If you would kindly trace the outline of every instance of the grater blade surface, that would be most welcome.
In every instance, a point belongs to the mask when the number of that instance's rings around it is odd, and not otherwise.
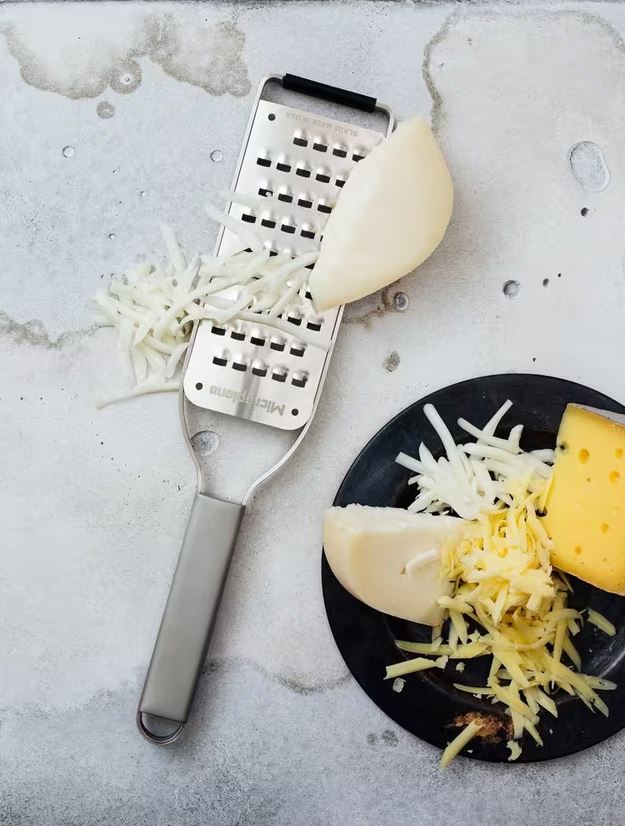
[[[319,249],[325,224],[354,165],[383,139],[383,133],[262,99],[258,103],[232,189],[239,194],[259,197],[258,207],[231,204],[229,213],[252,227],[272,254],[298,255]],[[183,380],[184,395],[192,405],[287,430],[301,429],[312,416],[342,314],[342,307],[318,315],[307,292],[302,315],[284,315],[282,319],[293,332],[285,333],[264,325],[260,314],[258,324],[236,321],[220,326],[204,320],[198,325]],[[237,237],[226,228],[218,241],[217,254],[229,254],[240,246]]]

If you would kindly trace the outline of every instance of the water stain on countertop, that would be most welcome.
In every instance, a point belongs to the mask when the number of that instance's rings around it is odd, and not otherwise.
[[[139,58],[148,58],[173,78],[199,87],[213,95],[246,96],[251,88],[247,68],[242,56],[245,44],[245,35],[233,22],[223,21],[199,25],[168,13],[152,13],[121,18],[116,9],[101,7],[87,17],[74,5],[64,8],[60,5],[51,6],[36,18],[22,13],[16,20],[6,19],[0,25],[8,50],[18,63],[23,80],[31,86],[76,100],[100,96],[108,87],[120,94],[129,94],[139,87],[143,78]],[[49,36],[53,25],[54,37]]]
[[[19,322],[0,309],[0,337],[10,338],[14,344],[40,347],[50,350],[58,350],[80,339],[94,335],[99,328],[95,325],[82,329],[64,332],[52,339],[42,321],[34,319],[23,323]]]
[[[245,658],[229,657],[225,660],[211,660],[204,666],[203,673],[217,672],[235,666],[242,666],[251,668],[271,680],[294,693],[304,696],[326,693],[342,686],[351,680],[351,674],[347,672],[337,678],[315,682],[308,682],[286,675],[271,671],[255,661]]]
[[[446,63],[434,60],[434,54],[438,47],[450,40],[455,30],[464,27],[474,26],[478,32],[484,28],[481,24],[492,24],[495,19],[490,11],[486,10],[476,13],[459,9],[452,12],[424,48],[422,64],[422,75],[432,101],[430,118],[433,132],[440,137],[444,129],[447,112],[446,103],[435,79]],[[562,24],[569,22],[585,35],[590,36],[593,28],[609,37],[615,50],[622,58],[625,53],[625,42],[615,27],[607,20],[590,12],[573,9],[561,9],[555,10],[538,8],[534,10],[521,10],[507,16],[507,20],[526,24],[538,31],[550,25],[554,27],[554,31],[562,28]],[[589,141],[582,141],[583,144],[592,144],[592,148],[583,147],[584,158],[577,159],[584,168],[581,176],[585,183],[578,177],[579,169],[570,168],[574,176],[586,188],[591,189],[599,184],[601,190],[609,183],[609,171],[601,150]],[[467,42],[471,46],[473,42],[472,36]],[[579,144],[575,144],[570,151],[574,151]],[[589,165],[594,167],[591,171]]]
[[[610,173],[603,153],[600,147],[592,141],[584,140],[573,145],[570,150],[568,159],[571,172],[576,181],[587,190],[598,192],[603,190],[608,186],[610,179]]]
[[[390,313],[404,312],[408,309],[410,302],[408,295],[402,291],[395,291],[396,285],[390,285],[373,295],[365,298],[353,305],[353,311],[349,304],[344,317],[344,323],[351,325],[361,325],[368,329],[371,327],[371,323],[375,318],[382,317]]]
[[[400,363],[400,357],[398,351],[392,351],[384,360],[383,366],[387,372],[394,372],[398,367]]]

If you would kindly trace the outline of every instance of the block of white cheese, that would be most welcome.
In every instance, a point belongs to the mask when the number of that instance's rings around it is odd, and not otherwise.
[[[453,209],[453,186],[444,157],[427,122],[419,117],[413,117],[399,125],[393,134],[370,152],[351,172],[325,228],[319,256],[310,278],[310,289],[316,308],[321,311],[361,298],[391,283],[411,271],[429,257],[444,236]]]
[[[331,569],[344,588],[354,596],[375,609],[399,618],[434,626],[442,619],[442,610],[438,604],[438,597],[451,593],[451,585],[442,574],[441,552],[446,545],[460,542],[466,522],[454,517],[411,513],[403,509],[350,505],[344,508],[332,507],[325,513],[323,530],[324,550]]]

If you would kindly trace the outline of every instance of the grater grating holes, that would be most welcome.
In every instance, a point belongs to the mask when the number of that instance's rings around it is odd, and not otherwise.
[[[229,212],[258,233],[267,255],[296,255],[316,249],[340,192],[356,162],[352,155],[366,155],[381,138],[375,133],[345,124],[321,121],[310,114],[260,101],[233,189],[244,196],[256,194],[257,202],[232,202]],[[302,317],[295,317],[293,304],[280,315],[281,330],[264,323],[262,314],[245,322],[210,322],[200,329],[199,344],[205,343],[203,366],[199,357],[191,360],[186,385],[191,393],[189,400],[211,409],[285,429],[301,425],[314,407],[316,388],[327,358],[326,350],[311,346],[314,340],[324,345],[332,340],[337,323],[337,313],[319,315],[305,286],[298,288],[298,311]],[[223,235],[226,252],[236,245],[230,233]],[[223,368],[210,363],[213,357],[227,365]],[[225,392],[207,393],[213,384]],[[194,385],[199,382],[204,386],[201,393]],[[258,312],[261,303],[257,301],[252,310]]]
[[[302,147],[308,147],[308,141],[301,130],[297,130],[293,136],[293,144]]]
[[[239,372],[245,372],[248,367],[248,362],[242,354],[238,354],[233,358],[232,365],[232,369]]]
[[[296,326],[301,326],[302,322],[302,318],[301,314],[291,310],[287,317],[288,322]]]

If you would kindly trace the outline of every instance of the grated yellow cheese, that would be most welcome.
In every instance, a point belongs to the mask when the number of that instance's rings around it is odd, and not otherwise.
[[[446,655],[453,659],[468,659],[480,656],[488,653],[488,647],[486,644],[473,641],[465,645],[461,644],[454,647],[438,642],[433,644],[425,643],[417,643],[405,641],[396,641],[395,644],[399,649],[407,652],[421,654]]]
[[[566,605],[570,584],[548,562],[551,543],[536,515],[546,481],[534,482],[531,492],[526,482],[511,481],[507,486],[510,504],[468,523],[463,539],[456,547],[446,549],[445,567],[455,586],[452,595],[441,597],[440,603],[449,619],[447,642],[423,643],[396,641],[399,649],[422,656],[387,668],[388,677],[436,666],[437,661],[427,659],[427,655],[457,659],[490,655],[493,661],[485,686],[454,684],[457,690],[504,705],[512,720],[513,741],[521,738],[525,732],[540,746],[544,742],[537,728],[541,710],[557,717],[557,706],[549,693],[558,688],[578,697],[591,709],[608,715],[608,708],[596,691],[615,687],[610,681],[580,673],[581,659],[572,641],[583,621],[582,613]],[[614,629],[607,619],[589,610],[587,619],[609,634]],[[458,750],[456,740],[449,747],[456,755],[467,741],[463,740]],[[468,622],[477,624],[479,630],[470,632]]]
[[[476,735],[482,726],[475,722],[470,722],[460,733],[457,737],[452,740],[443,751],[440,762],[440,767],[445,768],[457,757],[460,752]]]
[[[438,600],[445,613],[447,640],[443,640],[443,627],[437,628],[430,643],[395,642],[400,649],[426,659],[428,655],[463,660],[470,657],[491,656],[491,665],[485,686],[455,684],[456,689],[504,706],[512,722],[513,739],[508,743],[511,761],[522,753],[516,742],[527,733],[541,747],[543,742],[538,728],[541,712],[558,717],[558,708],[550,695],[559,689],[582,700],[590,709],[608,715],[608,707],[596,692],[615,689],[615,684],[606,679],[581,673],[581,658],[573,642],[585,619],[580,612],[566,605],[572,587],[565,574],[551,568],[553,544],[540,518],[551,486],[552,451],[523,452],[518,445],[522,427],[513,428],[508,439],[494,437],[496,426],[510,406],[508,401],[481,431],[461,419],[458,424],[479,441],[458,447],[435,409],[424,409],[445,448],[446,457],[437,461],[423,444],[419,450],[420,461],[404,458],[399,462],[416,471],[420,494],[411,508],[439,513],[452,509],[468,520],[460,543],[443,549],[442,574],[454,583],[453,592]],[[479,730],[469,726],[445,749],[441,765],[447,765]],[[616,629],[605,617],[589,609],[586,619],[611,636]],[[453,502],[458,501],[475,516],[464,516]]]
[[[441,656],[435,660],[431,660],[419,657],[394,664],[386,667],[386,674],[385,679],[400,677],[407,674],[426,670],[435,667],[444,668],[448,660],[448,656]]]
[[[610,636],[614,636],[616,632],[615,626],[601,614],[593,609],[588,609],[587,615],[588,621]]]
[[[518,759],[522,752],[521,748],[517,742],[513,740],[509,740],[507,743],[507,747],[510,752],[508,759],[509,762],[514,761]]]

